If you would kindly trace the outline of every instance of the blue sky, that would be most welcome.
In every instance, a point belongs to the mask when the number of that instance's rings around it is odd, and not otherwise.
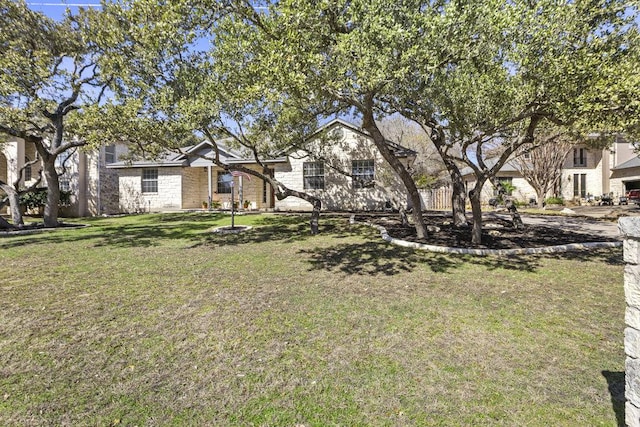
[[[55,0],[51,0],[31,1],[27,0],[26,2],[30,9],[41,12],[50,17],[57,20],[62,18],[67,8],[70,8],[73,12],[77,11],[78,7],[100,7],[100,0],[71,0],[67,1]]]

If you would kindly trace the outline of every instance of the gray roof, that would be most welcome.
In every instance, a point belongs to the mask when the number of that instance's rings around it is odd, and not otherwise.
[[[628,169],[633,168],[640,167],[640,157],[635,157],[623,163],[612,168],[612,170]]]
[[[499,172],[519,172],[519,170],[511,161],[507,161],[500,169]],[[497,158],[486,159],[484,163],[489,169],[493,167],[497,162]],[[473,169],[470,167],[466,167],[461,170],[461,174],[462,176],[473,174]]]
[[[214,166],[213,160],[214,151],[210,142],[203,141],[193,146],[185,147],[179,153],[166,151],[156,159],[148,160],[123,161],[107,164],[107,168],[154,167],[187,166],[195,167]],[[248,153],[233,149],[226,142],[231,140],[227,138],[216,142],[221,162],[228,165],[237,164],[256,164],[255,159]],[[322,126],[309,137],[309,141],[322,132],[339,125],[343,126],[367,138],[372,138],[368,133],[352,124],[341,119],[334,119]],[[396,157],[405,157],[418,155],[415,151],[388,140],[385,142]],[[287,161],[287,157],[282,155],[273,158],[260,160],[264,163],[282,163]]]

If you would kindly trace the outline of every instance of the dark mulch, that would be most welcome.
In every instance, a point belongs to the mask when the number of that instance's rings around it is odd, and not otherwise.
[[[425,215],[424,219],[429,231],[429,238],[421,240],[416,238],[415,227],[411,226],[407,227],[403,226],[398,215],[358,215],[355,220],[369,222],[386,227],[390,236],[404,240],[441,246],[464,248],[503,249],[529,248],[579,243],[613,241],[619,240],[597,234],[576,233],[553,227],[525,225],[524,229],[515,229],[511,220],[496,218],[487,219],[483,223],[482,245],[471,245],[471,228],[457,228],[453,226],[451,217],[440,215]]]

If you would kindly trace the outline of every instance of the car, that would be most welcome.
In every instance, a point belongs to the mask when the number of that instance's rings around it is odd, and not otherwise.
[[[636,204],[640,204],[640,189],[635,189],[628,191],[626,195],[628,202],[634,203]]]
[[[621,196],[620,195],[618,204],[621,205],[628,205],[628,200],[626,196]]]

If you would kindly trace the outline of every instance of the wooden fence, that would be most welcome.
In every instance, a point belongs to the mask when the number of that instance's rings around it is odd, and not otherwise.
[[[422,210],[449,210],[452,208],[451,203],[452,190],[449,188],[437,188],[439,189],[423,190],[419,190],[420,195],[422,200]]]

